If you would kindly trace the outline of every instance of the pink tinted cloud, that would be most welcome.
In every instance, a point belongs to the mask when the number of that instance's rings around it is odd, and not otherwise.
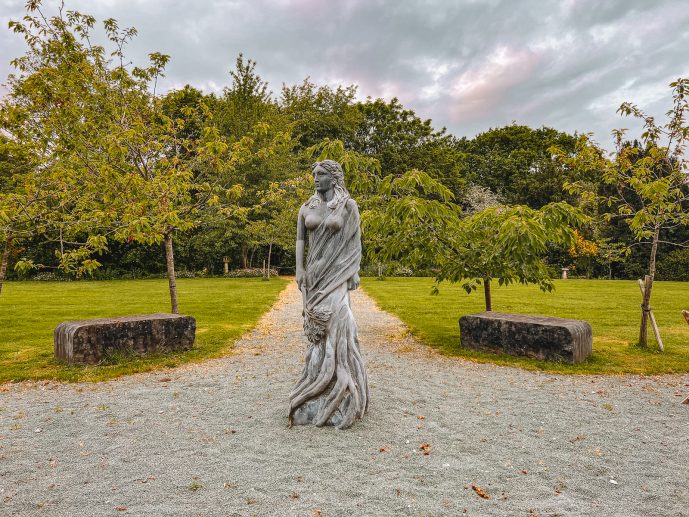
[[[530,50],[518,50],[503,46],[497,48],[480,64],[461,73],[454,79],[449,93],[452,100],[452,106],[450,112],[451,119],[455,122],[474,120],[488,113],[509,96],[510,88],[523,82],[531,77],[540,60],[540,54]]]

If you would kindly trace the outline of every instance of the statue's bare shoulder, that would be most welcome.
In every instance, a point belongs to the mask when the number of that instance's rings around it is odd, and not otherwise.
[[[358,214],[358,206],[355,200],[350,197],[351,198],[348,198],[346,203],[346,207],[349,213],[357,212]]]

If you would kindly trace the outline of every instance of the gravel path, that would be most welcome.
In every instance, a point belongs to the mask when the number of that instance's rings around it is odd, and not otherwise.
[[[440,356],[410,338],[400,320],[379,310],[363,292],[352,294],[363,352],[368,367],[372,398],[369,414],[349,430],[286,427],[287,394],[298,377],[306,344],[301,331],[300,299],[293,283],[256,329],[238,342],[233,355],[206,363],[96,384],[26,383],[0,386],[0,515],[298,515],[309,516],[358,515],[650,515],[689,516],[689,406],[680,403],[689,393],[689,376],[635,377],[561,376],[479,364]],[[428,443],[426,454],[419,447]]]

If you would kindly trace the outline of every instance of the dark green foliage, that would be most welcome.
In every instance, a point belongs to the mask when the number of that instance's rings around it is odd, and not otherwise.
[[[551,202],[575,200],[573,196],[568,196],[563,189],[565,183],[583,179],[596,180],[594,174],[586,175],[570,171],[554,160],[549,149],[553,144],[568,152],[573,152],[577,137],[546,127],[535,129],[515,124],[501,128],[492,129],[469,140],[463,139],[460,147],[465,153],[464,171],[466,176],[476,183],[488,188],[499,195],[508,204],[524,204],[534,208],[539,208]]]
[[[460,232],[473,236],[481,209],[502,205],[512,207],[486,211],[494,217],[516,209],[524,222],[539,209],[563,201],[579,207],[595,220],[607,219],[583,233],[602,250],[597,256],[571,257],[567,245],[549,243],[537,276],[557,274],[562,266],[573,266],[590,277],[639,277],[650,254],[646,245],[632,245],[620,261],[614,254],[638,237],[630,226],[619,219],[618,206],[591,206],[580,189],[563,189],[575,184],[608,198],[623,194],[632,207],[639,203],[638,193],[628,187],[617,193],[618,186],[604,177],[606,159],[600,149],[577,167],[569,166],[554,155],[575,156],[579,137],[546,127],[535,129],[517,124],[491,129],[472,138],[459,138],[435,127],[395,98],[357,100],[357,85],[320,86],[307,79],[297,85],[286,85],[274,96],[254,61],[238,54],[221,93],[206,95],[191,86],[162,94],[155,92],[156,79],[169,57],[153,52],[149,68],[127,68],[124,47],[137,31],[119,28],[115,20],[105,20],[107,33],[117,48],[109,61],[103,50],[83,43],[97,20],[87,15],[72,13],[60,32],[31,35],[48,22],[35,15],[42,2],[31,2],[26,20],[12,23],[13,30],[26,35],[30,53],[16,61],[18,75],[9,81],[18,110],[3,112],[0,142],[0,248],[10,241],[8,275],[16,275],[12,266],[63,268],[68,276],[80,261],[82,274],[103,265],[105,276],[159,274],[164,270],[159,241],[165,233],[175,232],[174,248],[178,269],[221,274],[223,257],[230,257],[231,268],[258,266],[271,255],[271,264],[287,271],[294,266],[294,220],[298,209],[313,189],[308,166],[319,156],[353,158],[355,167],[345,164],[346,181],[355,196],[369,231],[364,233],[364,245],[377,260],[393,262],[365,264],[377,271],[395,271],[396,256],[379,255],[385,241],[398,241],[397,252],[413,260],[437,246],[437,236],[420,236],[428,229],[460,239]],[[640,140],[624,144],[623,159],[636,169],[654,159],[652,123]],[[659,241],[689,242],[689,227],[678,225],[660,231]],[[436,272],[435,254],[425,265],[417,260],[413,271]],[[454,226],[454,233],[425,224],[427,216]],[[13,178],[46,195],[36,202]],[[36,165],[47,149],[57,149],[56,160]],[[407,222],[397,225],[388,216],[395,211]],[[657,253],[660,264],[671,250],[661,246]],[[22,147],[4,137],[4,133],[19,135]],[[641,115],[634,106],[626,104],[624,114]],[[44,125],[21,123],[31,114]],[[35,127],[43,128],[31,139],[24,133]],[[33,211],[26,217],[24,207],[30,200]],[[386,233],[380,224],[391,224]],[[530,277],[522,271],[515,278]],[[89,167],[85,174],[83,156]]]
[[[298,141],[300,149],[305,149],[327,139],[351,142],[360,123],[362,118],[360,111],[355,104],[356,86],[340,87],[335,89],[325,86],[318,86],[306,79],[301,85],[283,86],[279,103],[283,112],[291,123],[294,137]]]
[[[660,280],[679,281],[689,281],[689,248],[680,248],[672,251],[663,258],[659,260],[658,264],[657,275]]]
[[[428,173],[431,177],[442,181],[456,196],[465,184],[464,159],[454,137],[446,133],[445,128],[438,130],[434,129],[430,119],[422,120],[412,110],[404,108],[398,99],[394,98],[389,102],[379,99],[366,101],[357,105],[362,117],[351,146],[359,153],[379,159],[383,176],[390,174],[401,175],[412,169],[422,170]]]

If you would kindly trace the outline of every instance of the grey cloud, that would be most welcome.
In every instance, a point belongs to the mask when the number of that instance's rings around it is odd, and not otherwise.
[[[652,113],[661,114],[668,108],[668,81],[689,73],[686,56],[689,49],[689,12],[683,0],[610,0],[603,2],[588,0],[516,1],[368,0],[331,1],[319,0],[277,0],[186,2],[180,0],[150,1],[67,1],[67,7],[89,12],[101,19],[114,16],[122,26],[136,26],[140,33],[130,48],[133,59],[140,63],[151,50],[172,55],[164,88],[190,83],[208,90],[226,87],[235,56],[240,52],[258,62],[258,70],[277,94],[282,83],[295,84],[308,76],[317,83],[358,84],[360,97],[397,96],[423,118],[432,118],[436,127],[444,126],[460,137],[516,121],[534,126],[549,125],[565,131],[593,131],[601,143],[608,143],[610,129],[630,124],[614,114],[620,99],[649,103],[642,106]],[[0,67],[3,77],[9,72],[8,60],[22,52],[22,41],[5,29],[0,35],[3,58]],[[3,0],[0,22],[22,16],[24,0]]]

